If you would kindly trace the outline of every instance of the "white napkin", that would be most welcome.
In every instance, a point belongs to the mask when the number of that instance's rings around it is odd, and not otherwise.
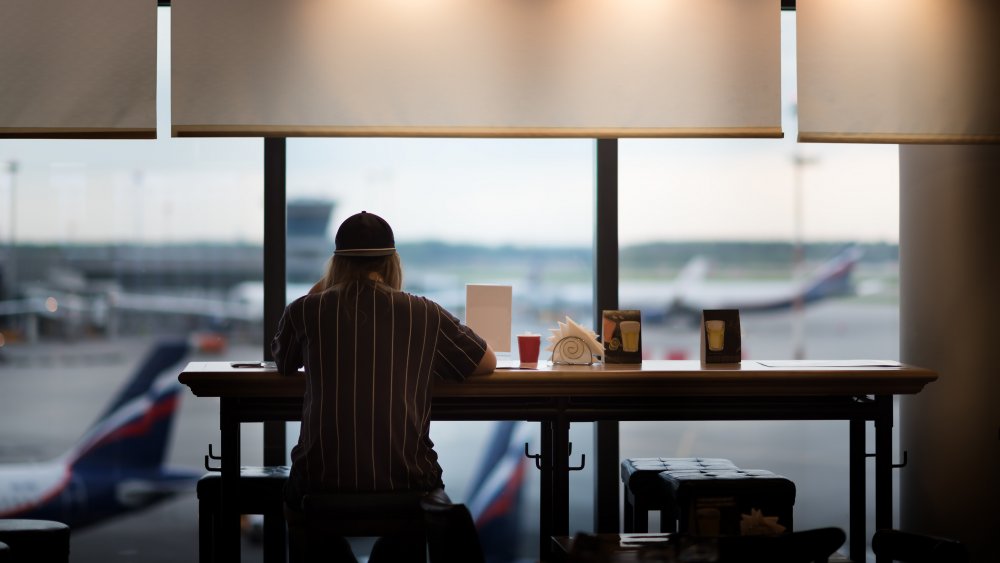
[[[603,346],[598,342],[596,333],[580,325],[567,316],[565,322],[559,321],[557,329],[549,329],[552,334],[548,338],[549,345],[546,347],[546,351],[553,351],[557,343],[564,338],[572,336],[578,338],[583,341],[592,354],[599,356],[603,356]]]

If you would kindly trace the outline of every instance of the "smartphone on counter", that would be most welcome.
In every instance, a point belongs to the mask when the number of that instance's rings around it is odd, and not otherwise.
[[[259,361],[249,362],[237,361],[230,363],[231,367],[236,368],[276,368],[275,361]]]

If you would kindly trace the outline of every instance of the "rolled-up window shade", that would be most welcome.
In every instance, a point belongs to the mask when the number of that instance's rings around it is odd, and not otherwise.
[[[799,141],[827,142],[962,143],[1000,143],[1000,43],[995,37],[1000,19],[1000,2],[976,0],[799,0],[797,7],[797,33]]]
[[[248,135],[452,136],[781,137],[779,0],[231,0],[172,0],[172,131],[175,136]]]
[[[83,138],[156,138],[156,2],[136,0],[0,0],[0,137]]]

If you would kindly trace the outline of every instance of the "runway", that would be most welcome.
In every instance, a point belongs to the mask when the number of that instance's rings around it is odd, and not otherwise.
[[[112,341],[49,342],[30,346],[11,344],[2,349],[5,359],[0,368],[0,463],[53,459],[68,449],[99,413],[140,360],[150,339],[138,337]],[[621,424],[621,457],[658,456],[728,457],[741,467],[769,469],[796,482],[795,528],[827,526],[847,527],[847,422],[682,422],[668,423],[626,422]],[[197,560],[197,503],[193,490],[150,509],[72,532],[71,562],[79,563],[139,561],[153,563]],[[829,359],[857,358],[898,359],[898,313],[896,304],[851,299],[826,302],[807,310],[803,322],[806,357]],[[218,446],[218,400],[195,397],[186,391],[175,426],[167,463],[176,467],[201,468],[210,442]],[[457,501],[463,501],[489,423],[434,423],[431,434],[440,455],[449,494]],[[777,359],[794,357],[794,325],[788,313],[747,316],[743,319],[745,353],[752,359]],[[642,338],[648,356],[659,358],[682,351],[692,358],[697,357],[697,337],[692,327],[646,327]],[[571,476],[571,531],[591,529],[593,472],[589,467]],[[533,467],[528,471],[520,544],[525,557],[533,557],[537,542],[538,479]],[[262,463],[261,425],[244,425],[242,463]],[[583,452],[592,460],[592,424],[576,424],[571,431],[574,463]],[[260,345],[244,344],[231,347],[220,356],[200,355],[189,359],[259,360]],[[261,561],[259,546],[244,541],[244,562]],[[297,431],[290,427],[290,445]],[[870,507],[869,523],[875,518]]]

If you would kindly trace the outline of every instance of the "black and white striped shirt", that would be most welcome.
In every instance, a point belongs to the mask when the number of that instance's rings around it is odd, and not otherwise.
[[[302,424],[298,443],[293,449],[291,479],[301,493],[342,491],[427,490],[442,486],[441,470],[429,436],[432,381],[436,377],[460,381],[473,372],[486,351],[484,340],[433,301],[393,289],[374,281],[352,282],[297,299],[286,308],[271,347],[279,371],[290,373],[305,365],[306,383]]]

